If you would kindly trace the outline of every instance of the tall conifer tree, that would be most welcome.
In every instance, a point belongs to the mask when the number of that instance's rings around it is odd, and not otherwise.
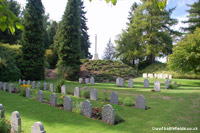
[[[23,78],[31,80],[39,80],[44,79],[45,72],[44,59],[44,51],[45,53],[44,46],[44,34],[43,21],[43,17],[44,9],[41,0],[28,0],[28,2],[26,6],[26,10],[24,16],[24,29],[22,39],[22,60],[23,58],[22,67],[22,75],[24,76]]]

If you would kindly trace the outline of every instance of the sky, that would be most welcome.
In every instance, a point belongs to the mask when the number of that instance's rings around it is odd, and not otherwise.
[[[92,2],[89,2],[89,0],[84,0],[85,11],[87,11],[86,16],[87,20],[88,19],[87,23],[88,29],[89,27],[88,33],[90,37],[91,47],[89,50],[93,56],[95,49],[95,34],[97,34],[97,51],[99,55],[100,58],[102,58],[104,50],[110,38],[115,47],[114,39],[115,41],[116,37],[116,36],[122,32],[122,29],[126,29],[127,25],[126,24],[128,21],[128,13],[130,10],[130,8],[134,2],[140,2],[140,0],[118,0],[117,4],[114,6],[105,2],[105,0],[92,0]],[[182,27],[187,25],[182,24],[181,21],[186,20],[187,20],[187,14],[186,10],[190,9],[189,8],[186,4],[192,4],[198,0],[168,0],[168,4],[166,8],[167,9],[174,7],[176,7],[175,11],[173,12],[172,17],[178,19],[179,23],[175,26],[172,28],[178,30]],[[45,10],[50,15],[50,19],[54,20],[59,21],[61,20],[64,13],[65,8],[67,4],[67,0],[42,0]],[[26,1],[27,0],[16,0],[25,7]],[[165,59],[159,59],[163,62],[165,62]]]

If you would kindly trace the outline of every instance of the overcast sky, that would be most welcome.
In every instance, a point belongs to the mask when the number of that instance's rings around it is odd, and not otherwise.
[[[84,0],[85,10],[87,12],[86,16],[88,20],[87,25],[89,29],[88,33],[90,37],[91,46],[90,50],[91,54],[94,54],[95,48],[94,49],[95,43],[95,34],[97,34],[97,44],[99,57],[101,58],[106,45],[110,38],[113,43],[116,38],[116,35],[120,34],[122,30],[126,28],[126,23],[128,22],[127,17],[128,19],[128,13],[133,2],[138,2],[141,0],[118,0],[118,2],[116,6],[111,5],[106,3],[105,0],[92,0],[92,2],[89,2],[89,0]],[[180,21],[177,26],[173,27],[178,30],[180,26],[184,26],[181,22],[182,20],[186,20],[186,16],[188,15],[186,11],[186,10],[190,9],[185,5],[187,4],[191,4],[198,0],[168,0],[168,4],[166,8],[169,8],[176,7],[176,9],[173,13],[171,17],[176,18]],[[42,2],[44,6],[46,12],[50,14],[50,19],[57,20],[55,21],[60,21],[64,12],[65,8],[67,4],[67,0],[42,0]],[[24,6],[25,6],[26,2],[26,0],[16,0],[20,3]]]

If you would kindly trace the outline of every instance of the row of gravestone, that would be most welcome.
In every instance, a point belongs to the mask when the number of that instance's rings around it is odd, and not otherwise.
[[[124,79],[120,77],[119,76],[116,80],[116,85],[119,87],[123,87],[124,85]],[[133,88],[133,83],[134,83],[132,78],[131,77],[128,81],[128,87]]]
[[[79,83],[84,83],[86,84],[91,83],[89,84],[94,85],[95,81],[94,82],[94,77],[90,77],[92,78],[85,78],[85,83],[84,80],[83,78],[79,78]]]
[[[160,91],[160,86],[161,86],[159,81],[156,81],[154,84],[154,91]],[[170,80],[165,79],[165,89],[168,89],[169,84],[171,84],[171,79],[168,79]],[[149,81],[150,80],[146,79],[144,81],[144,88],[149,88]]]
[[[14,111],[13,113],[12,111],[11,120],[11,129],[10,133],[21,133],[21,124],[22,126],[21,122],[21,118],[20,115],[18,111]],[[46,130],[45,132],[44,127],[42,123],[40,122],[35,122],[31,128],[31,133],[46,133]],[[4,115],[5,111],[2,104],[0,104],[0,119],[4,118],[5,117]]]
[[[4,82],[0,81],[0,90],[4,89],[2,90],[5,91],[9,91],[9,93],[12,93],[14,90],[14,84],[10,84],[8,89],[8,83],[6,82],[2,83]]]
[[[152,78],[165,79],[169,79],[167,78],[172,79],[172,75],[164,74],[157,74],[147,73],[143,73],[143,78]]]

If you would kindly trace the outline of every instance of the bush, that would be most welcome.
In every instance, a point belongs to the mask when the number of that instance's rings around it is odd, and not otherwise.
[[[0,120],[0,133],[9,133],[11,128],[11,126],[4,118]]]
[[[77,100],[78,101],[73,102],[72,106],[73,104],[73,109],[72,110],[77,113],[81,113],[81,107],[82,103],[81,102]]]
[[[81,96],[85,98],[90,98],[90,91],[88,90],[84,90],[81,92]]]
[[[168,89],[175,89],[176,87],[176,85],[170,84],[168,85]]]
[[[117,124],[123,122],[124,122],[124,121],[120,115],[116,113],[115,114],[115,124]]]
[[[134,104],[134,99],[129,97],[127,97],[123,100],[123,104],[127,106],[133,106]]]
[[[80,59],[81,63],[83,64],[89,61],[89,59],[87,58],[83,59]]]
[[[61,93],[61,88],[63,84],[64,86],[65,80],[64,79],[60,79],[56,84],[55,86],[55,90],[57,93]]]
[[[97,107],[98,108],[92,108],[92,117],[93,117],[100,120],[101,118],[102,120],[102,112],[101,108]]]

